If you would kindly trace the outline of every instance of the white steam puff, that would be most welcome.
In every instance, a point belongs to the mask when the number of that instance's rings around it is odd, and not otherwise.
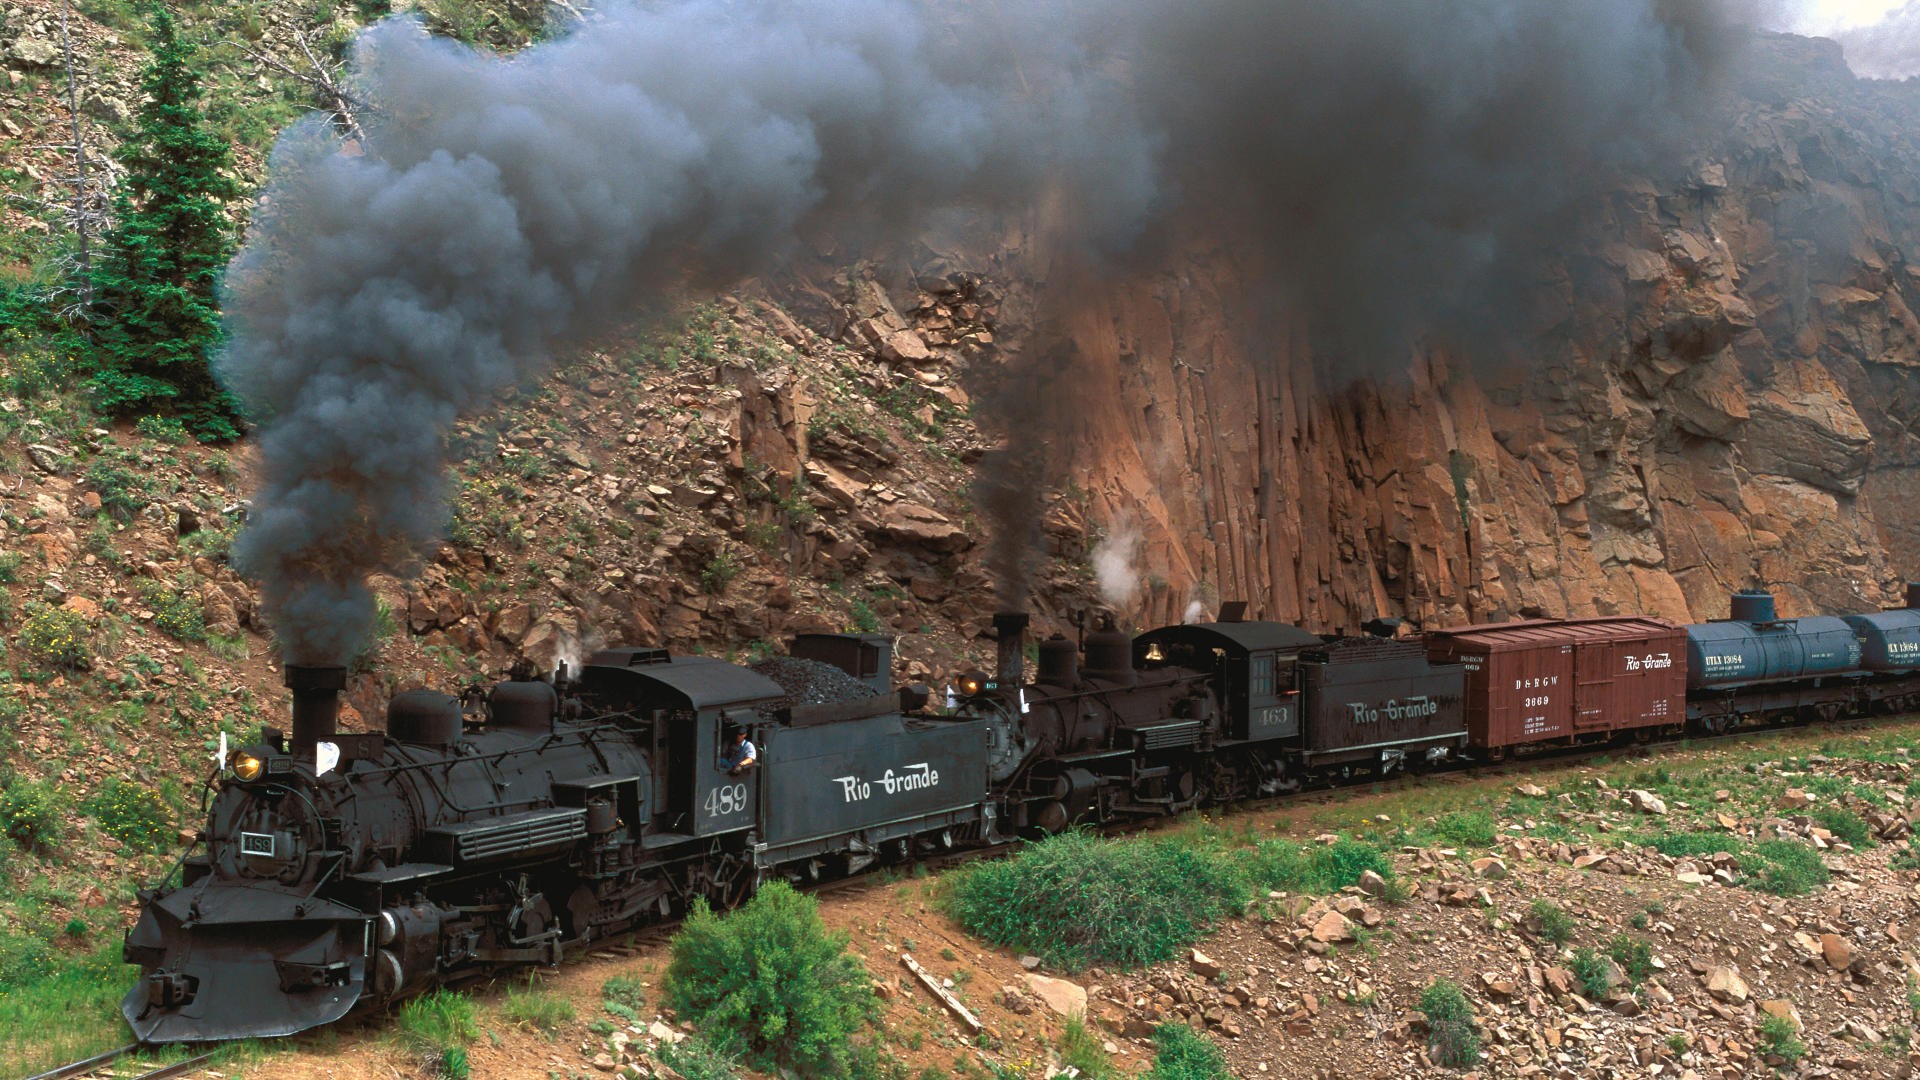
[[[1129,524],[1117,520],[1108,535],[1097,544],[1090,555],[1102,600],[1117,612],[1123,613],[1131,609],[1140,594],[1141,578],[1137,566],[1142,540],[1141,533]]]
[[[556,347],[598,331],[641,298],[677,283],[723,281],[776,263],[802,233],[856,258],[862,238],[910,231],[927,215],[955,208],[1025,213],[1043,190],[1067,194],[1086,249],[1114,255],[1158,221],[1263,247],[1274,280],[1260,283],[1333,340],[1369,344],[1458,319],[1492,296],[1507,255],[1543,239],[1567,204],[1665,135],[1715,31],[1708,0],[1463,0],[1443,5],[1387,0],[1012,0],[942,10],[913,0],[665,0],[605,6],[567,35],[503,60],[427,36],[413,20],[385,20],[354,45],[355,94],[370,103],[363,145],[347,156],[323,123],[296,125],[275,149],[267,191],[226,283],[232,335],[218,370],[260,423],[265,484],[236,556],[255,577],[289,661],[342,663],[365,641],[374,615],[368,573],[404,574],[444,526],[447,434],[458,418],[487,409],[504,389],[540,375]],[[1028,506],[996,500],[996,536],[1027,536]],[[1018,402],[1001,430],[1026,431]]]

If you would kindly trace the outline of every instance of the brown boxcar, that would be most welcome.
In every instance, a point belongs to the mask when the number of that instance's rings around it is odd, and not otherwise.
[[[1515,622],[1431,632],[1426,637],[1431,660],[1463,663],[1466,669],[1466,716],[1470,742],[1474,747],[1495,751],[1528,744],[1608,738],[1618,732],[1683,723],[1685,715],[1685,630],[1674,624],[1644,616]]]

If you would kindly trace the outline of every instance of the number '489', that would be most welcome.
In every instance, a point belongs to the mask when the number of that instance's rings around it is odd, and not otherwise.
[[[719,786],[710,790],[704,804],[704,809],[709,817],[724,817],[746,808],[747,789],[745,784]]]

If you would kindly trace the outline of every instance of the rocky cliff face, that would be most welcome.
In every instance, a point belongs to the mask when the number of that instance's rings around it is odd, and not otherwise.
[[[1178,272],[1101,291],[1069,328],[1076,400],[1061,419],[1073,485],[1089,494],[1092,519],[1139,538],[1132,563],[1143,587],[1129,614],[1142,625],[1178,618],[1192,600],[1247,597],[1259,616],[1348,629],[1378,612],[1409,613],[1437,623],[1635,611],[1677,618],[1724,617],[1727,592],[1758,582],[1776,590],[1786,613],[1865,609],[1893,599],[1896,582],[1920,574],[1920,330],[1908,300],[1920,287],[1920,157],[1910,133],[1920,113],[1920,87],[1855,81],[1830,42],[1775,36],[1749,79],[1727,93],[1685,181],[1627,184],[1568,231],[1523,356],[1502,367],[1437,351],[1413,361],[1404,377],[1354,382],[1308,348],[1302,319],[1255,336],[1228,316],[1236,273],[1231,252],[1193,251]]]

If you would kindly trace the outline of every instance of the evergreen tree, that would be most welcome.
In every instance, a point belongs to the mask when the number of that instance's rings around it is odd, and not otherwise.
[[[193,47],[180,39],[171,13],[160,3],[150,7],[152,59],[140,76],[147,99],[138,111],[138,129],[116,153],[128,172],[116,198],[116,222],[93,269],[94,300],[89,321],[77,329],[92,369],[90,383],[99,408],[116,415],[172,414],[203,440],[227,439],[238,435],[237,403],[215,382],[208,359],[222,338],[214,289],[232,248],[231,228],[221,202],[240,193],[232,177],[230,147],[208,128],[200,106],[200,75],[193,64]]]

